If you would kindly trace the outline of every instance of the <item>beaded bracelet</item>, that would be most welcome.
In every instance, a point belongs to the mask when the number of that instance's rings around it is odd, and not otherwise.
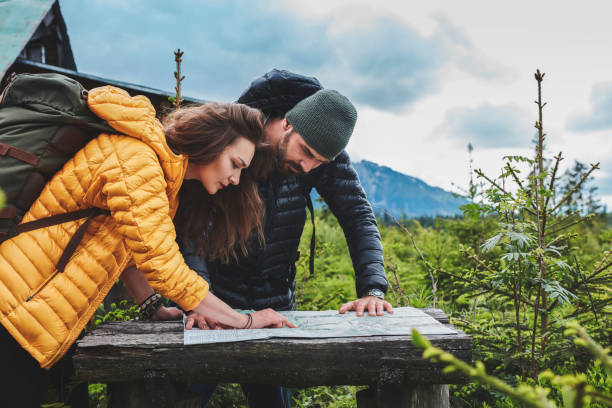
[[[157,312],[161,308],[162,304],[162,297],[159,293],[154,293],[140,303],[139,308],[140,313],[142,314],[145,320],[150,320]]]

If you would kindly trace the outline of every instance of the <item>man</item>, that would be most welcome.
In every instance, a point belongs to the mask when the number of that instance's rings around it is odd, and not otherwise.
[[[374,214],[348,156],[344,150],[352,134],[358,113],[348,99],[335,91],[325,90],[317,79],[275,69],[252,82],[250,86],[237,101],[259,109],[266,115],[265,132],[268,141],[277,152],[277,162],[274,170],[267,180],[259,184],[259,192],[266,205],[265,226],[265,245],[257,245],[236,262],[228,264],[213,262],[208,263],[184,250],[185,258],[189,266],[208,279],[214,294],[234,308],[259,310],[268,307],[277,310],[290,310],[294,308],[296,276],[295,263],[299,256],[298,247],[306,220],[306,207],[312,208],[310,193],[314,187],[338,220],[344,232],[355,271],[357,299],[342,305],[339,312],[355,311],[361,317],[367,309],[370,315],[383,315],[384,311],[392,312],[392,306],[383,299],[387,289],[380,238]],[[281,387],[242,384],[250,407],[289,407],[289,391]],[[187,329],[196,324],[203,328],[215,326],[215,322],[206,322],[202,316],[192,314],[187,317]],[[215,386],[202,386],[206,404]],[[311,244],[311,273],[313,268],[314,240]]]

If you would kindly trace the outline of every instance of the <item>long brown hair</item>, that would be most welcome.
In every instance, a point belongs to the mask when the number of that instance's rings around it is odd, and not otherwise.
[[[242,171],[239,184],[230,186],[213,195],[208,194],[200,182],[186,179],[179,194],[180,205],[174,220],[179,241],[185,244],[189,242],[194,246],[197,253],[211,259],[218,259],[224,262],[237,257],[237,250],[246,254],[248,238],[254,230],[259,241],[263,241],[263,204],[258,192],[257,182],[265,177],[273,161],[271,148],[265,143],[261,113],[257,110],[241,104],[226,104],[210,103],[205,105],[183,108],[167,116],[163,121],[168,146],[176,153],[186,155],[189,161],[199,164],[210,164],[230,145],[243,136],[255,144],[255,153],[250,166]]]

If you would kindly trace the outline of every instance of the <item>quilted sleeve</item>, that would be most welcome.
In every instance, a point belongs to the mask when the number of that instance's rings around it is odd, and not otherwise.
[[[207,282],[187,266],[176,242],[176,234],[170,214],[170,206],[166,191],[166,181],[156,153],[147,144],[125,136],[97,137],[98,143],[109,143],[100,149],[112,153],[104,160],[109,163],[100,176],[104,178],[102,192],[112,216],[132,255],[136,265],[145,275],[151,286],[160,293],[175,302],[185,310],[193,310],[206,295],[209,289]]]
[[[356,276],[356,290],[359,297],[364,296],[368,289],[378,288],[386,292],[388,284],[385,273],[383,254],[380,235],[372,208],[367,199],[356,172],[350,162],[350,158],[346,152],[342,152],[335,160],[328,164],[323,165],[313,171],[314,186],[325,201],[332,212],[337,218],[346,238]]]

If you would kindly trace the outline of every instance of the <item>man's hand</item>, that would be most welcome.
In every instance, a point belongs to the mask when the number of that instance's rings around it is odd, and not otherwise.
[[[161,306],[157,313],[150,319],[154,321],[173,320],[177,320],[182,319],[183,314],[181,310],[175,307],[169,307]]]
[[[366,296],[359,299],[344,304],[339,308],[339,313],[343,314],[348,311],[356,311],[357,316],[363,316],[366,309],[368,310],[370,316],[383,316],[385,311],[388,313],[394,313],[390,303],[374,296]]]

